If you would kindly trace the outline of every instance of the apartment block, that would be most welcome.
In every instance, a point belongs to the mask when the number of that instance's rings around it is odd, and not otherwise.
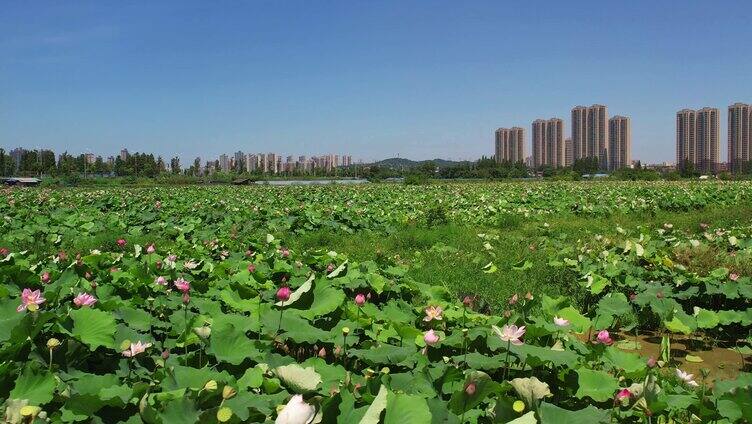
[[[728,157],[729,169],[733,172],[741,172],[746,163],[752,160],[751,152],[752,148],[752,105],[741,103],[736,103],[728,107]]]
[[[600,168],[608,169],[608,149],[609,145],[608,140],[608,111],[606,106],[596,104],[588,107],[582,106],[573,107],[571,115],[572,125],[571,136],[573,145],[574,159],[592,158],[594,157],[599,159]]]
[[[608,169],[612,171],[631,166],[631,122],[630,118],[622,116],[615,116],[609,120],[609,136],[608,134],[609,146],[608,151],[609,155],[608,164]]]
[[[497,163],[508,162],[519,162],[524,160],[525,156],[525,151],[524,147],[525,141],[524,129],[520,127],[514,127],[510,128],[500,128],[495,131],[495,159]]]

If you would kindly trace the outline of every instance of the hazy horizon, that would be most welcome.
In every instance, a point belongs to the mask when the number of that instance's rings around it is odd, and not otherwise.
[[[734,102],[752,102],[752,30],[748,23],[750,4],[739,1],[668,3],[640,1],[622,4],[596,2],[515,4],[492,2],[457,3],[453,2],[250,2],[246,3],[172,2],[61,2],[6,3],[0,18],[0,148],[48,148],[57,152],[115,155],[123,148],[169,157],[178,154],[185,163],[198,155],[204,160],[238,151],[306,155],[334,153],[368,161],[400,156],[409,159],[475,159],[493,154],[493,129],[521,125],[526,131],[526,150],[530,154],[530,124],[537,118],[561,117],[569,136],[571,107],[596,103],[607,105],[610,114],[632,117],[632,158],[647,163],[675,160],[675,112],[683,108],[717,107],[721,112],[721,159],[726,160],[726,108]]]

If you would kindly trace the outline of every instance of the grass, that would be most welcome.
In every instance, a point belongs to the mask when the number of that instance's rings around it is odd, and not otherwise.
[[[372,232],[359,232],[355,234],[344,234],[321,231],[312,232],[287,239],[291,247],[304,250],[321,248],[332,249],[356,261],[370,260],[382,255],[410,265],[409,276],[418,281],[434,285],[443,285],[460,297],[465,294],[475,294],[485,301],[491,310],[498,313],[504,310],[507,300],[515,293],[545,293],[549,295],[570,295],[577,302],[580,291],[575,276],[561,269],[548,266],[548,261],[558,253],[545,242],[552,237],[561,237],[575,247],[578,240],[587,240],[598,234],[617,237],[616,228],[634,229],[639,226],[657,227],[671,222],[678,231],[699,232],[699,223],[707,223],[716,228],[742,223],[750,224],[752,217],[752,207],[744,206],[732,208],[713,208],[681,213],[661,213],[654,215],[617,215],[596,218],[565,215],[547,217],[548,228],[543,227],[541,220],[510,218],[500,219],[495,227],[476,228],[453,224],[438,225],[431,228],[407,226],[386,235]],[[498,234],[498,240],[490,241],[496,256],[493,260],[498,269],[495,273],[485,274],[481,268],[491,259],[483,247],[484,242],[477,234]],[[532,263],[533,267],[523,271],[514,270],[513,266],[526,260]],[[723,264],[722,259],[714,259],[713,264]],[[700,262],[708,258],[696,258]]]

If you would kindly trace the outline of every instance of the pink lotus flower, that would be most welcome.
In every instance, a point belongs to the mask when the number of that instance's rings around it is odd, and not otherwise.
[[[442,320],[443,318],[442,313],[443,315],[443,309],[439,306],[428,306],[425,310],[426,315],[422,321],[429,322],[435,320]]]
[[[257,270],[256,269],[255,265],[251,263],[251,264],[248,265],[247,269],[249,273],[253,273]]]
[[[170,254],[167,259],[168,261],[173,263],[176,262],[177,258],[177,255],[173,254]]]
[[[570,325],[570,321],[566,319],[556,316],[555,316],[553,320],[555,325],[559,327],[566,327]]]
[[[525,296],[526,300],[531,301],[535,298],[534,297],[530,291],[528,291]]]
[[[361,293],[360,293],[356,295],[354,300],[356,304],[358,307],[362,307],[366,302],[366,296]]]
[[[131,358],[141,353],[145,352],[146,349],[151,347],[153,345],[150,343],[142,343],[140,340],[136,343],[131,343],[129,349],[122,352],[122,356]]]
[[[118,239],[116,242],[119,247],[123,247],[127,244],[126,240],[121,238],[122,239]]]
[[[289,249],[285,248],[281,248],[280,251],[281,256],[284,258],[285,258],[289,257],[290,253]]]
[[[525,333],[525,326],[518,327],[515,325],[504,325],[501,330],[497,326],[492,326],[492,329],[503,342],[507,342],[516,345],[522,345],[523,343],[520,339]]]
[[[85,307],[91,306],[97,303],[97,299],[93,295],[86,293],[81,293],[74,298],[73,303],[78,307],[87,306]]]
[[[29,288],[25,288],[22,292],[21,299],[21,305],[17,308],[17,312],[21,312],[27,309],[33,312],[37,310],[40,305],[45,302],[46,298],[42,297],[40,290],[31,291]]]
[[[463,298],[463,305],[466,307],[472,307],[472,306],[474,302],[474,297],[468,295]]]
[[[735,273],[731,273],[729,276],[729,279],[733,281],[737,281],[739,279],[739,275]]]
[[[285,302],[289,299],[291,295],[291,291],[289,287],[285,286],[279,288],[276,294],[277,299],[281,302]]]
[[[518,302],[519,298],[517,294],[516,293],[510,298],[509,302],[508,300],[509,305],[514,305]]]
[[[190,290],[190,282],[189,282],[182,278],[178,278],[174,283],[175,287],[180,291],[183,293],[188,293]]]
[[[695,380],[694,382],[694,378],[693,374],[689,374],[685,372],[684,372],[677,368],[676,370],[676,374],[678,378],[686,384],[691,387],[698,387],[699,385]]]
[[[434,330],[429,330],[429,331],[425,333],[424,338],[425,343],[430,346],[433,346],[438,343],[440,339],[439,335],[434,332]]]
[[[158,276],[155,280],[155,284],[165,286],[168,284],[166,278],[163,276]]]
[[[9,249],[8,249],[4,247],[0,248],[0,257],[5,257],[10,253]]]
[[[161,201],[156,201],[155,204],[155,208],[157,209],[161,209],[162,205]]]
[[[147,254],[153,254],[156,250],[154,244],[150,244],[147,248],[146,250]]]
[[[322,347],[318,352],[318,356],[323,359],[325,359],[327,353],[325,347]]]
[[[613,342],[608,331],[606,330],[601,330],[597,335],[597,342],[606,345],[611,345]]]
[[[50,273],[45,271],[41,276],[40,279],[41,282],[46,284],[49,283],[50,279]]]
[[[617,401],[621,401],[625,399],[629,399],[632,395],[632,394],[628,389],[624,388],[617,393],[616,398]]]

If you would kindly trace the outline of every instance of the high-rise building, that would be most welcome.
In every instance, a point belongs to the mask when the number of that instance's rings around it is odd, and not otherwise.
[[[242,151],[238,151],[234,153],[234,158],[233,169],[234,169],[238,171],[242,171],[246,168],[245,159],[245,155]]]
[[[573,155],[573,159],[580,159],[588,157],[587,144],[587,107],[583,106],[577,106],[572,109],[571,116],[571,135]]]
[[[129,152],[128,149],[122,149],[120,152],[120,157],[121,161],[125,161],[127,160],[129,156]]]
[[[87,164],[90,165],[94,164],[96,159],[95,155],[92,153],[85,153],[84,155],[84,159]]]
[[[556,168],[564,166],[564,127],[563,120],[558,118],[551,118],[546,123],[546,164]]]
[[[696,132],[697,136],[696,141],[698,161],[698,169],[704,172],[717,172],[720,160],[720,131],[719,127],[720,117],[719,110],[715,108],[706,107],[697,111],[697,115],[696,124],[697,128]]]
[[[706,107],[699,110],[684,109],[677,112],[676,121],[677,126],[676,133],[676,151],[677,167],[681,169],[689,163],[694,168],[703,172],[716,172],[719,167],[720,156],[719,135],[719,109]]]
[[[495,159],[497,163],[508,162],[519,162],[524,161],[525,155],[525,151],[524,146],[525,142],[524,129],[520,127],[514,127],[510,128],[500,128],[495,131]]]
[[[608,150],[609,154],[608,164],[609,170],[616,170],[631,166],[631,122],[630,118],[622,116],[615,116],[609,120],[609,133],[608,138],[609,142],[609,146]]]
[[[24,148],[19,147],[14,149],[9,152],[9,156],[11,157],[14,162],[14,172],[18,172],[20,168],[21,160],[23,156],[26,151]]]
[[[728,156],[729,170],[736,172],[741,172],[746,163],[752,160],[752,105],[741,103],[736,103],[728,107]]]
[[[574,159],[593,158],[598,158],[600,167],[604,169],[608,168],[608,112],[606,106],[596,104],[588,107],[582,106],[577,106],[571,110],[572,125],[571,136],[573,144]]]
[[[566,138],[564,143],[565,147],[564,148],[565,152],[564,157],[564,166],[566,167],[570,167],[573,165],[574,161],[573,151],[572,140],[571,138]]]
[[[683,109],[677,112],[676,119],[676,163],[678,168],[682,168],[687,163],[694,165],[696,162],[696,111],[689,109]]]
[[[219,163],[220,169],[224,172],[228,172],[230,168],[230,161],[228,155],[222,153],[219,157]]]
[[[556,118],[552,118],[548,120],[539,119],[533,122],[532,127],[533,166],[537,169],[543,166],[559,167],[564,166],[564,145],[563,120]]]
[[[532,150],[533,168],[537,169],[545,164],[546,152],[546,134],[547,124],[544,119],[538,119],[532,122],[532,130],[531,134],[532,144]]]

